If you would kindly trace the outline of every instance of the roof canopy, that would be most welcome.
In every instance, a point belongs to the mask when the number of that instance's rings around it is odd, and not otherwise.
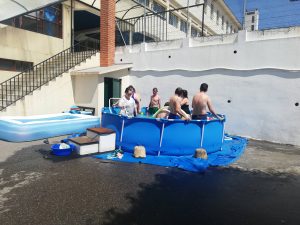
[[[17,16],[26,14],[57,3],[62,2],[67,0],[5,0],[0,2],[0,22]],[[136,0],[116,0],[116,17],[122,19],[140,16],[144,14],[144,6]],[[82,3],[83,3],[92,7],[96,9],[100,10],[100,0],[75,0]],[[145,7],[146,13],[152,12],[151,8]]]
[[[144,10],[147,12],[145,13],[153,12],[150,8],[146,6],[146,7],[137,0],[116,0],[116,17],[120,19],[126,19],[140,16],[144,14]],[[100,2],[102,0],[78,0],[76,1],[81,2],[91,6],[99,10],[101,10],[100,5],[101,5]]]
[[[59,2],[61,2],[64,0],[4,0],[0,1],[0,22],[17,16],[20,15],[26,14],[37,10]]]

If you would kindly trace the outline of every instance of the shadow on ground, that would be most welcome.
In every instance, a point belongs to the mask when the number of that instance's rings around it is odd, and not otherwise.
[[[148,184],[140,184],[141,190],[135,195],[130,195],[126,196],[130,203],[130,209],[122,212],[116,208],[112,208],[106,211],[105,225],[122,224],[137,224],[150,225],[159,224],[163,225],[204,224],[212,225],[213,224],[241,225],[252,224],[258,225],[294,224],[300,224],[300,195],[299,191],[300,185],[299,178],[291,176],[281,175],[272,176],[264,174],[243,172],[231,169],[212,169],[203,174],[195,174],[179,171],[171,171],[165,174],[156,175],[155,182]]]

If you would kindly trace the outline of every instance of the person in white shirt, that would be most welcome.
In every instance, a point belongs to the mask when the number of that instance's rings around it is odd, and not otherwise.
[[[132,97],[132,93],[133,95],[132,89],[129,87],[128,86],[125,90],[125,93],[123,97],[119,100],[118,105],[120,108],[121,106],[121,110],[120,114],[126,116],[132,117],[136,115],[137,111],[136,112],[135,101]]]

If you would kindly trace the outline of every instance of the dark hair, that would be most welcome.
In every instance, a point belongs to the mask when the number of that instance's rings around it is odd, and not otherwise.
[[[127,93],[133,89],[129,86],[129,88],[128,86],[125,90],[125,93]]]
[[[135,88],[131,85],[127,87],[129,88],[134,92],[136,92]]]
[[[181,96],[182,96],[182,90],[183,92],[182,88],[178,87],[177,89],[176,87],[175,93],[176,95]]]
[[[170,106],[170,104],[171,103],[167,102],[163,105],[166,106]]]
[[[188,94],[187,90],[182,90],[182,95],[184,98],[188,98]]]
[[[159,92],[157,91],[159,90],[155,87],[154,89],[153,87],[153,91]]]
[[[208,88],[208,85],[206,83],[202,83],[200,87],[200,91],[207,92]]]

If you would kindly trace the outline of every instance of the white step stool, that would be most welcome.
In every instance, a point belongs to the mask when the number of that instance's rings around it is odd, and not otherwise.
[[[86,136],[81,136],[83,137],[71,138],[69,141],[70,143],[75,145],[77,154],[82,155],[90,154],[94,153],[98,153],[99,151],[99,143],[98,139],[93,139]]]
[[[110,129],[104,128],[88,128],[87,131],[87,135],[88,137],[98,141],[99,143],[99,152],[104,152],[111,151],[115,150],[116,140],[116,135],[114,131]]]

